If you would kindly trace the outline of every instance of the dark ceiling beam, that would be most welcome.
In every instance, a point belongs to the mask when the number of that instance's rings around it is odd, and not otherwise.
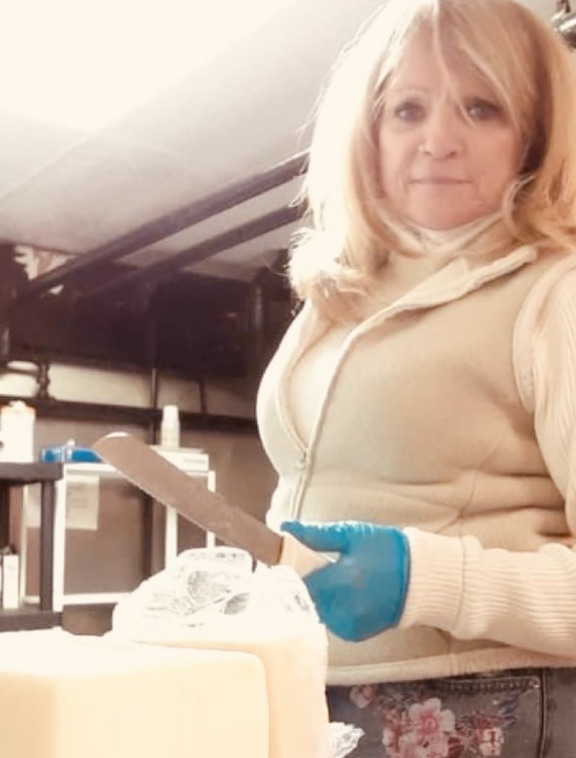
[[[262,236],[267,233],[283,227],[301,218],[303,210],[297,206],[286,206],[266,214],[192,246],[156,263],[110,280],[105,284],[82,293],[82,298],[94,298],[124,288],[135,288],[140,284],[152,287],[161,281],[171,277],[180,269],[202,261],[218,253]]]
[[[21,290],[18,296],[19,300],[40,294],[68,281],[88,272],[91,268],[103,263],[117,260],[186,229],[202,221],[285,183],[304,173],[307,163],[307,152],[302,152],[271,168],[230,185],[174,212],[153,220],[102,246],[75,257],[70,261],[30,281]]]

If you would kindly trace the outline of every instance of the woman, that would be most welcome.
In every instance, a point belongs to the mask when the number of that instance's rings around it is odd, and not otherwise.
[[[576,254],[576,80],[567,45],[526,9],[510,0],[390,0],[338,63],[318,110],[306,186],[313,227],[301,237],[291,260],[291,284],[304,303],[262,379],[257,410],[263,444],[279,476],[268,519],[317,551],[333,553],[339,559],[305,578],[330,636],[329,698],[332,720],[356,723],[365,730],[355,756],[418,758],[485,756],[567,758],[576,754]]]

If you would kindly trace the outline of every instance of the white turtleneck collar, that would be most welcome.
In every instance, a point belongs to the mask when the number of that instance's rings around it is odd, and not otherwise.
[[[433,268],[438,268],[456,257],[465,256],[475,241],[502,218],[502,213],[499,211],[466,224],[446,230],[436,230],[413,225],[407,225],[400,228],[397,232],[402,246],[407,248],[408,252],[431,257],[430,262]]]
[[[483,238],[501,218],[502,213],[498,212],[461,226],[447,230],[435,230],[407,225],[397,231],[401,249],[389,253],[387,260],[374,282],[372,294],[378,304],[385,302],[391,302],[426,279],[434,275],[451,263],[460,259],[468,265],[475,263],[486,263],[490,258],[491,245],[488,239],[490,234]],[[370,307],[374,307],[374,301]]]

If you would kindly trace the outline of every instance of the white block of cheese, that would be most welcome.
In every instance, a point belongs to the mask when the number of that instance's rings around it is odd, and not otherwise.
[[[259,656],[249,652],[178,649],[126,644],[107,638],[75,636],[64,632],[0,633],[0,755],[13,758],[269,758],[269,701],[265,668]],[[290,758],[304,758],[303,754],[295,754]]]
[[[325,689],[328,645],[325,627],[320,623],[305,585],[293,569],[283,566],[252,568],[252,558],[244,551],[222,545],[215,548],[184,551],[166,570],[147,579],[114,609],[110,637],[149,646],[244,652],[258,657],[265,672],[269,714],[269,758],[331,758],[330,729]]]
[[[272,616],[262,619],[235,617],[222,618],[219,622],[183,631],[166,629],[163,634],[153,634],[150,629],[139,638],[141,643],[183,647],[187,649],[208,649],[226,651],[240,651],[256,655],[262,661],[266,676],[270,725],[270,739],[269,758],[330,758],[329,719],[325,691],[326,662],[327,654],[325,628],[318,623],[290,618],[286,613],[276,619]],[[240,754],[236,752],[233,758],[239,758]]]

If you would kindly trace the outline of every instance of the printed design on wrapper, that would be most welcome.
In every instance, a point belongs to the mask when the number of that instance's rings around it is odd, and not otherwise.
[[[494,712],[479,711],[457,718],[452,710],[443,707],[440,698],[423,695],[419,697],[418,693],[392,694],[381,691],[377,685],[354,686],[350,692],[350,699],[358,709],[369,708],[374,711],[382,725],[382,740],[386,758],[485,758],[489,756],[501,756],[505,741],[506,730],[516,723],[515,713],[518,707],[518,696],[512,694],[499,701]]]

